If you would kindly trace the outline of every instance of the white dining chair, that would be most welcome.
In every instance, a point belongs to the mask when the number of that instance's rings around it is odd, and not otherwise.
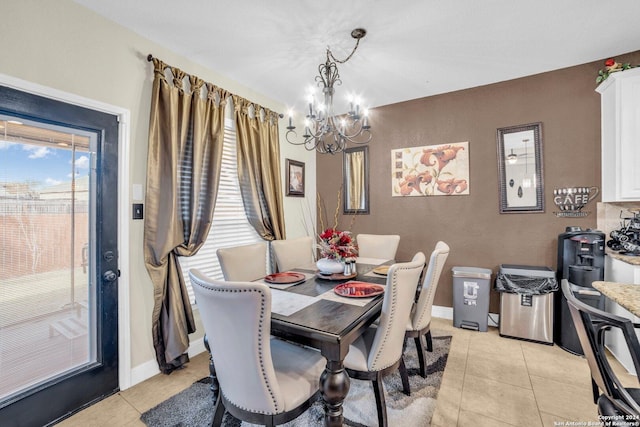
[[[380,317],[377,325],[370,327],[351,345],[344,361],[344,365],[350,378],[361,380],[368,380],[372,381],[377,410],[378,423],[380,427],[387,427],[387,414],[382,377],[397,370],[406,371],[402,357],[403,345],[406,327],[414,300],[417,287],[426,259],[422,252],[418,252],[409,263],[398,263],[391,266],[388,272]],[[403,383],[403,390],[408,394],[408,384]],[[403,381],[406,375],[402,375]]]
[[[210,279],[194,268],[189,273],[201,318],[211,351],[212,360],[220,387],[214,413],[213,426],[220,426],[225,410],[240,420],[250,423],[271,426],[282,424],[297,418],[319,398],[319,380],[327,363],[319,352],[270,337],[271,307],[271,289],[261,282],[230,282]]]
[[[272,241],[271,244],[278,271],[282,272],[290,270],[294,268],[309,265],[313,260],[313,238],[309,236],[304,236],[298,238]]]
[[[420,373],[422,377],[426,377],[426,357],[422,337],[426,338],[426,351],[433,352],[430,326],[432,315],[432,307],[434,298],[443,268],[449,254],[450,248],[445,242],[438,241],[431,255],[418,298],[412,309],[410,320],[406,328],[405,335],[405,339],[414,338],[419,363]]]
[[[219,248],[216,252],[225,280],[230,281],[253,281],[267,276],[267,242],[260,242],[253,244],[233,247]]]
[[[364,234],[358,234],[356,237],[356,241],[358,245],[358,256],[364,258],[373,258],[389,260],[393,260],[395,259],[400,240],[400,235],[386,235]]]

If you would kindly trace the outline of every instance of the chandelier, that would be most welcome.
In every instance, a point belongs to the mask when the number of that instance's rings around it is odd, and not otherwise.
[[[328,46],[326,54],[326,62],[318,67],[319,75],[315,78],[318,87],[322,87],[323,102],[318,103],[312,94],[308,101],[308,113],[305,119],[305,130],[302,141],[297,141],[290,139],[297,137],[292,121],[292,112],[289,113],[289,123],[287,127],[286,139],[290,143],[296,145],[303,145],[309,151],[315,150],[320,153],[334,154],[347,148],[348,141],[354,144],[365,144],[371,141],[372,136],[370,130],[367,110],[361,110],[359,101],[351,99],[348,113],[339,116],[335,115],[333,106],[334,86],[342,84],[336,63],[345,64],[353,55],[357,49],[360,41],[366,34],[366,30],[358,28],[352,31],[351,36],[357,41],[353,50],[344,60],[336,59]]]

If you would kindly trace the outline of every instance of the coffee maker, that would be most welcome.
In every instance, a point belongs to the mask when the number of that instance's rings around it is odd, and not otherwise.
[[[588,229],[584,230],[580,227],[571,226],[558,236],[557,271],[557,279],[560,284],[563,278],[568,280],[572,291],[576,298],[589,305],[604,310],[604,296],[592,286],[593,281],[599,281],[604,280],[604,260],[605,234],[600,231]],[[566,299],[561,291],[556,293],[554,326],[554,342],[568,352],[579,355],[584,354],[576,332]]]

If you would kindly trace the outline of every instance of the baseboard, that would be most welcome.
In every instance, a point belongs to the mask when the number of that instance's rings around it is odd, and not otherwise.
[[[203,337],[198,339],[190,342],[190,345],[188,350],[188,354],[190,358],[195,356],[205,351],[207,351],[206,350]]]
[[[434,317],[446,319],[453,320],[453,308],[451,307],[436,306],[432,306],[432,316]]]
[[[137,367],[132,368],[130,378],[130,386],[133,386],[150,378],[155,375],[161,372],[160,371],[156,360],[153,359],[136,366]],[[190,342],[188,353],[190,358],[195,356],[205,351],[206,351],[203,338],[201,338]]]
[[[453,320],[453,307],[433,306],[432,309],[432,316],[434,317],[446,319]],[[488,322],[488,326],[498,327],[499,323],[499,314],[495,313],[489,313]]]

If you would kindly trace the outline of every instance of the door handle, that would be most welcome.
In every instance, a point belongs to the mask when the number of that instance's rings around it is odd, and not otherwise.
[[[120,274],[119,269],[117,273],[111,270],[107,270],[103,275],[103,279],[107,282],[113,282],[118,278]]]

